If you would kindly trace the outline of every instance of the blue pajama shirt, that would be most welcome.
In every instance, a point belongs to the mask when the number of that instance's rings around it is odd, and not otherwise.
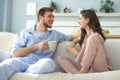
[[[13,74],[19,72],[30,72],[28,69],[29,69],[29,66],[34,65],[36,63],[37,63],[41,64],[40,68],[44,63],[44,67],[43,67],[40,69],[41,71],[37,73],[45,73],[55,71],[50,69],[55,66],[51,66],[54,65],[55,65],[53,60],[51,58],[54,54],[55,53],[49,50],[51,49],[46,49],[48,50],[38,50],[34,51],[31,53],[23,57],[13,58],[7,59],[1,63],[0,64],[0,80],[8,80],[9,77]],[[55,30],[51,29],[47,29],[47,31],[45,32],[36,32],[35,29],[36,26],[33,26],[27,29],[23,29],[20,33],[18,39],[15,43],[13,47],[13,52],[18,48],[25,47],[44,41],[57,41],[57,45],[58,44],[63,41],[68,41],[70,40],[70,36],[64,34]],[[35,70],[34,66],[33,68],[30,69],[34,69],[31,72]],[[42,62],[46,61],[45,62],[45,63]],[[46,68],[45,66],[46,64]],[[40,60],[42,61],[39,61]],[[49,70],[46,70],[47,69]]]

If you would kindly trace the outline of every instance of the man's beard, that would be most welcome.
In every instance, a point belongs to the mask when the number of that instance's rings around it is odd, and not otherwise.
[[[52,26],[49,26],[49,24],[47,22],[43,21],[43,25],[47,28],[52,28]]]

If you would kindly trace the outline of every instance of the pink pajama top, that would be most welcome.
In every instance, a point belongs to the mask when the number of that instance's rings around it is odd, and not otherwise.
[[[88,72],[102,72],[111,70],[111,65],[109,59],[108,59],[105,51],[104,42],[105,42],[102,36],[96,32],[94,34],[93,32],[88,36],[86,36],[82,44],[82,47],[80,52],[76,58],[75,62],[76,61],[79,62],[84,69],[88,70]]]

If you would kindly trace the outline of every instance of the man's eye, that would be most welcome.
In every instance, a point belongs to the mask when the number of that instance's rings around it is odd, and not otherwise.
[[[50,18],[54,18],[54,16],[47,16]]]

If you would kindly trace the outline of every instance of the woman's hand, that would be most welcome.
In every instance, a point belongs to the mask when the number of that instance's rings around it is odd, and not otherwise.
[[[89,72],[85,69],[83,68],[82,67],[78,73],[79,74],[83,73],[87,73]]]
[[[73,56],[77,56],[78,52],[75,47],[71,47],[70,45],[66,45],[66,51],[69,53],[75,55]]]
[[[74,48],[69,45],[66,45],[66,51],[69,53],[71,53],[73,49]]]

